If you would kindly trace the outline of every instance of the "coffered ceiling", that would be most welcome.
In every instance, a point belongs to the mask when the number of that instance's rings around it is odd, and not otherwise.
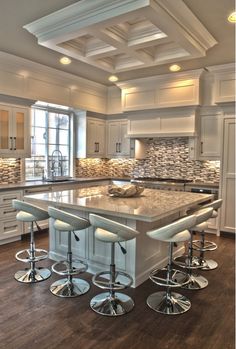
[[[170,62],[179,63],[183,70],[195,69],[211,65],[228,63],[234,61],[234,25],[227,22],[227,15],[234,10],[234,0],[187,0],[181,1],[163,0],[151,1],[113,0],[109,1],[109,5],[119,5],[119,13],[103,5],[108,1],[101,0],[96,1],[88,0],[75,1],[69,0],[49,0],[45,1],[31,0],[0,0],[0,50],[9,53],[98,82],[109,85],[108,76],[112,73],[116,73],[120,81],[167,73]],[[70,66],[63,66],[58,62],[63,53],[73,58]],[[71,10],[59,12],[59,16],[51,14],[70,5]],[[89,6],[89,12],[79,13],[82,4],[86,10]],[[78,15],[76,27],[70,18],[74,19]],[[47,20],[39,20],[48,15]],[[99,3],[101,8],[97,10]],[[65,31],[65,22],[67,26]]]

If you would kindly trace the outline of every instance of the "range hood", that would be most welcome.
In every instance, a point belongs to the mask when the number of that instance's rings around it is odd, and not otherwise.
[[[187,107],[185,108],[172,108],[163,110],[140,111],[125,113],[128,120],[128,128],[127,137],[136,139],[149,138],[172,137],[193,137],[197,136],[197,108],[191,108]]]
[[[205,56],[207,51],[214,46],[217,42],[198,19],[185,4],[182,0],[82,0],[24,26],[25,29],[37,37],[38,44],[97,67],[111,73],[115,73],[128,70],[148,67]]]

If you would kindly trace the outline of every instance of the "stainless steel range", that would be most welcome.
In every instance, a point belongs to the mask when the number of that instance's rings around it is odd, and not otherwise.
[[[192,180],[183,179],[165,178],[155,178],[146,177],[142,178],[136,178],[131,180],[132,183],[148,188],[164,190],[181,191],[185,191],[185,185],[192,182]]]

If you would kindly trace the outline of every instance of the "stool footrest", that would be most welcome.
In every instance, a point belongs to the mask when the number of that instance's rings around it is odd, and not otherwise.
[[[193,256],[191,259],[190,259],[188,255],[183,255],[178,257],[177,257],[173,259],[173,263],[179,267],[186,269],[196,270],[197,269],[201,269],[205,267],[206,267],[206,263],[203,259],[202,264],[199,264],[199,260]]]
[[[81,260],[77,259],[73,259],[72,262],[72,268],[70,268],[69,263],[68,261],[60,261],[53,264],[51,268],[52,268],[52,271],[59,275],[63,276],[76,275],[77,275],[84,272],[88,269],[88,267],[87,263]]]
[[[192,244],[192,248],[195,250],[202,252],[213,251],[217,249],[217,244],[211,241],[205,240],[204,243],[203,247],[202,244],[201,240],[194,240]]]
[[[33,254],[34,252],[34,257],[31,256],[31,252],[30,249],[24,249],[26,250],[22,250],[16,253],[15,258],[19,261],[26,263],[33,262],[38,262],[40,261],[48,258],[48,251],[47,251],[43,249],[34,249]],[[39,255],[37,257],[37,254],[41,254]],[[25,256],[20,256],[23,255],[24,255],[25,253]]]
[[[121,290],[130,287],[133,282],[133,280],[131,276],[121,271],[116,271],[115,276],[115,280],[120,276],[127,278],[128,281],[127,284],[119,283],[121,282],[117,281],[111,282],[111,275],[110,271],[103,271],[94,275],[92,279],[93,284],[100,288],[108,290],[112,290],[116,291],[117,290]],[[105,280],[108,278],[105,276],[109,276],[108,280]]]
[[[172,269],[171,272],[171,277],[168,281],[167,274],[167,268],[162,268],[164,269],[154,269],[150,274],[149,278],[155,283],[160,286],[173,288],[180,287],[189,283],[190,281],[188,274],[182,271],[176,269]],[[180,280],[182,281],[180,283],[179,279]]]

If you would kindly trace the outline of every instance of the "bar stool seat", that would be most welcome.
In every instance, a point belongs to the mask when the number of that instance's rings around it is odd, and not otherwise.
[[[90,214],[89,217],[91,223],[95,228],[95,237],[100,241],[111,244],[111,257],[110,270],[99,272],[93,276],[92,281],[94,285],[108,291],[97,295],[91,300],[90,305],[93,310],[99,314],[109,316],[118,316],[127,313],[133,309],[134,303],[132,299],[127,295],[116,291],[125,289],[131,286],[133,280],[131,276],[124,272],[116,270],[115,263],[115,243],[118,243],[123,254],[127,253],[125,249],[120,243],[135,238],[139,233],[135,230],[129,227],[119,223],[94,214]],[[117,279],[122,276],[122,283]]]
[[[59,297],[69,298],[74,297],[85,294],[90,288],[90,284],[85,280],[78,278],[73,277],[86,271],[88,267],[86,262],[80,259],[73,258],[72,253],[72,241],[71,243],[72,233],[73,233],[76,241],[79,241],[79,237],[75,232],[88,228],[90,225],[89,221],[85,219],[53,207],[48,207],[49,216],[54,219],[54,228],[58,231],[64,232],[68,234],[68,245],[67,260],[57,262],[52,265],[52,271],[57,274],[66,277],[53,283],[50,287],[50,291],[55,295]]]
[[[16,219],[22,222],[27,222],[31,223],[31,227],[30,231],[31,233],[30,248],[19,251],[16,253],[15,258],[19,261],[30,264],[30,267],[23,270],[17,271],[14,277],[18,281],[24,283],[34,283],[46,280],[50,277],[51,273],[49,269],[41,267],[36,268],[35,263],[36,263],[45,259],[48,258],[48,254],[47,250],[35,248],[34,233],[34,222],[37,226],[37,221],[45,220],[49,218],[48,212],[36,206],[23,201],[17,200],[12,200],[12,207],[19,211],[16,216]]]
[[[196,217],[192,215],[178,220],[163,227],[146,232],[148,236],[153,239],[169,243],[169,254],[167,267],[162,269],[154,269],[150,274],[150,279],[155,283],[160,286],[166,287],[166,291],[156,292],[150,295],[147,299],[148,306],[155,311],[164,314],[171,315],[175,315],[183,313],[189,310],[191,306],[190,300],[181,294],[172,291],[173,288],[180,287],[189,283],[190,279],[188,275],[182,271],[177,270],[172,268],[172,259],[174,243],[178,243],[188,241],[191,235],[188,229],[195,225],[196,221]]]

